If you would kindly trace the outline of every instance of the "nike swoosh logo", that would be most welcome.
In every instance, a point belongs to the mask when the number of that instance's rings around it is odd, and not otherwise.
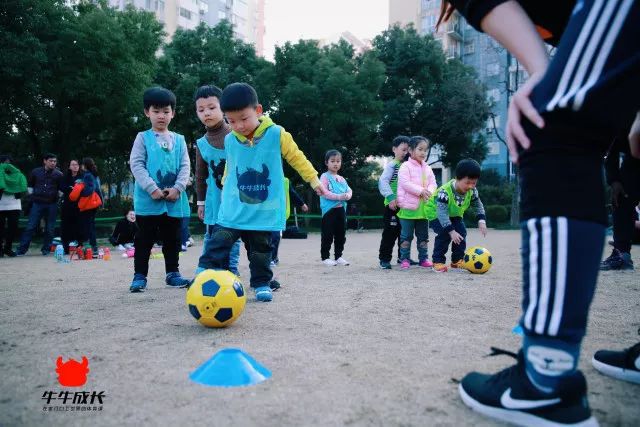
[[[500,401],[503,407],[510,409],[531,409],[543,407],[553,405],[561,402],[560,398],[547,399],[539,400],[527,400],[513,399],[511,396],[511,388],[508,388],[502,395]]]

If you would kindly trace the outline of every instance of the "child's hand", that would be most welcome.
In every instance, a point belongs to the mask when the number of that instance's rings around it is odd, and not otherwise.
[[[314,190],[318,196],[322,196],[326,193],[326,189],[324,187],[322,183],[319,184]]]
[[[478,227],[481,233],[484,237],[486,237],[487,231],[486,221],[484,220],[479,220],[478,223]]]
[[[175,202],[178,198],[180,194],[178,190],[172,187],[173,188],[164,189],[163,192],[165,196],[165,199],[171,202]]]
[[[452,242],[459,245],[464,239],[464,237],[454,230],[453,230],[449,232]]]
[[[156,200],[160,200],[164,198],[165,196],[163,192],[158,189],[156,189],[151,195],[152,199]]]
[[[398,209],[397,200],[396,201],[395,199],[388,203],[390,204],[388,205],[390,209],[395,211],[396,210]]]
[[[202,206],[198,206],[197,214],[199,219],[202,221],[204,221],[205,206],[201,205]]]
[[[432,193],[427,190],[428,189],[423,189],[423,191],[421,192],[421,196],[424,200],[428,200],[430,196],[431,198]]]
[[[301,208],[302,211],[306,213],[307,211],[308,213],[309,209],[307,205],[305,204],[303,204]]]

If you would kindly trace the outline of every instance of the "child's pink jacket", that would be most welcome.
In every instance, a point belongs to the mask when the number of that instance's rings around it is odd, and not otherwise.
[[[419,162],[410,158],[400,166],[398,177],[398,182],[397,195],[398,205],[402,208],[412,210],[418,209],[420,202],[420,193],[426,188],[429,192],[434,193],[437,188],[435,176],[431,168],[424,162]]]

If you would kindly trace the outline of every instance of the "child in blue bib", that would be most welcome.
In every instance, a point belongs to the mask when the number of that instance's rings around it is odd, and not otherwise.
[[[166,285],[173,287],[186,287],[190,281],[180,275],[178,264],[180,248],[180,229],[182,218],[189,215],[189,207],[185,190],[190,176],[190,162],[184,136],[169,131],[168,126],[175,114],[176,97],[172,92],[163,88],[155,87],[146,90],[143,96],[144,111],[151,123],[151,129],[137,134],[130,156],[130,168],[135,179],[134,196],[134,208],[139,229],[135,238],[134,277],[130,287],[130,292],[140,292],[146,289],[150,252],[157,238],[161,241],[166,273]]]
[[[262,107],[258,102],[258,98],[254,88],[245,83],[233,83],[225,88],[220,99],[220,105],[233,131],[224,138],[226,161],[221,198],[217,219],[211,237],[206,243],[198,265],[201,269],[229,269],[229,254],[231,248],[239,237],[249,246],[250,287],[254,288],[257,301],[271,301],[273,297],[270,285],[273,275],[270,265],[271,257],[271,232],[285,229],[286,203],[282,157],[316,190],[319,195],[324,193],[316,171],[296,144],[290,134],[262,114]]]

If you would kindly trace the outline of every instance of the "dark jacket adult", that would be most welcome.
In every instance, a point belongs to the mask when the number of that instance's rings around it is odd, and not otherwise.
[[[31,195],[31,201],[38,203],[55,203],[58,198],[58,191],[62,191],[62,182],[63,174],[59,169],[47,170],[44,166],[33,169],[28,180],[28,187],[33,188],[33,192]]]

